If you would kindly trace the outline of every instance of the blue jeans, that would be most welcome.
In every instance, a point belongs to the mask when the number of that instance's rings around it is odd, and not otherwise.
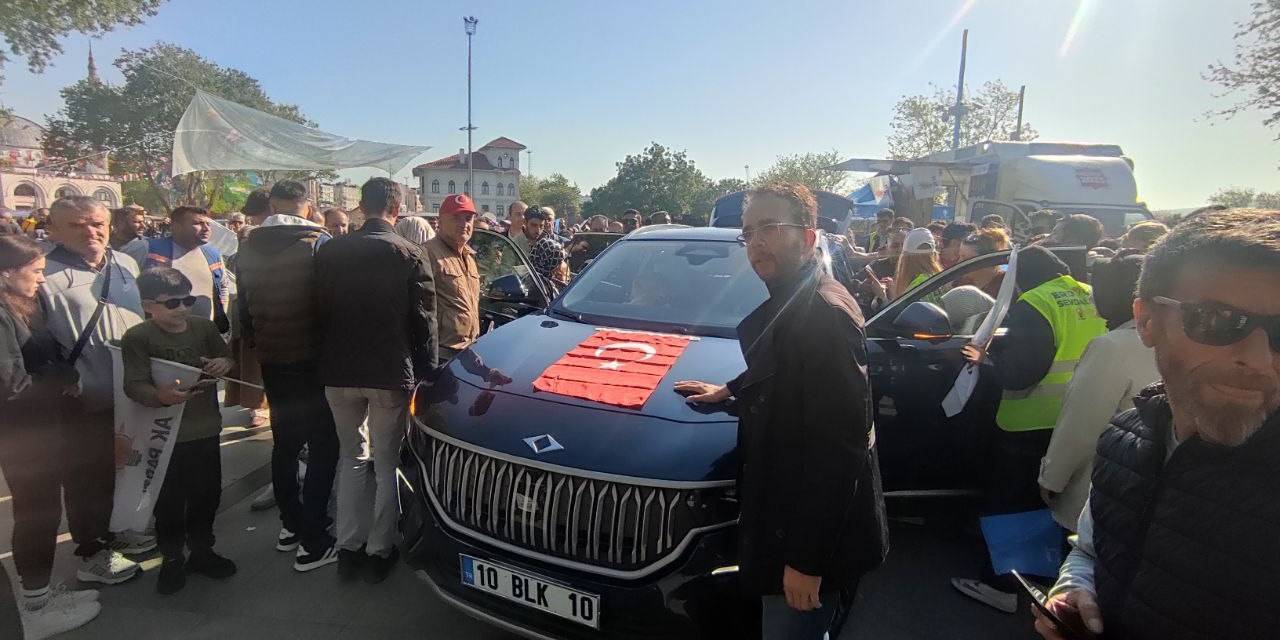
[[[821,607],[810,611],[797,611],[787,604],[785,595],[762,596],[762,640],[824,640],[832,622],[840,596],[838,592],[820,593]]]

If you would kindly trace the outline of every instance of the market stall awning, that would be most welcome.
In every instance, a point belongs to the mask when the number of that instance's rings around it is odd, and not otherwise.
[[[414,158],[431,147],[381,143],[348,138],[315,129],[199,91],[197,91],[175,130],[173,150],[173,175],[206,170],[332,170],[356,167],[375,167],[394,173],[404,168]]]

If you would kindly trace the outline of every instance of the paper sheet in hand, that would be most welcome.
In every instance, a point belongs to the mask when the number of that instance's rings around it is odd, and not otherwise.
[[[1011,252],[1006,273],[993,306],[969,343],[985,348],[989,347],[995,331],[1002,323],[1012,303],[1013,294],[1016,288],[1016,273],[1018,257],[1018,247],[1014,246]],[[979,371],[977,365],[967,363],[962,369],[953,387],[941,404],[945,415],[952,418],[963,410],[976,386]]]
[[[144,406],[128,398],[123,389],[123,367],[122,352],[118,347],[110,346],[113,361],[115,433],[115,449],[125,455],[124,465],[116,470],[114,501],[110,523],[110,531],[146,531],[173,452],[185,404],[156,408]],[[182,388],[191,387],[199,378],[201,373],[198,369],[170,361],[152,358],[152,379],[162,381],[177,380]]]

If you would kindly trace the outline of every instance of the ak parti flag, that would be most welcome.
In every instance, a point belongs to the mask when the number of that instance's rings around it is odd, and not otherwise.
[[[632,409],[640,409],[689,344],[692,338],[658,334],[599,329],[545,370],[532,384],[536,390],[585,399]]]

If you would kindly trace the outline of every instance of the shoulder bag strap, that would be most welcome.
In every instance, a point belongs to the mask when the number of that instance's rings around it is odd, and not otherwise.
[[[105,278],[98,301],[97,305],[89,320],[81,332],[68,357],[68,365],[74,365],[84,350],[101,317],[109,298],[112,262],[110,250],[107,250],[105,259],[104,268],[102,273]]]

